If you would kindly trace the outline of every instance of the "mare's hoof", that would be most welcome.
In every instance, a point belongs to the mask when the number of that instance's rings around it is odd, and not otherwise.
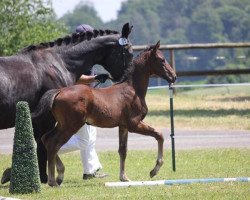
[[[3,173],[1,180],[1,184],[4,184],[10,181],[11,172],[11,168],[7,168]]]
[[[43,182],[45,185],[48,181],[48,176],[46,175],[42,176],[40,176],[40,180],[42,184]]]

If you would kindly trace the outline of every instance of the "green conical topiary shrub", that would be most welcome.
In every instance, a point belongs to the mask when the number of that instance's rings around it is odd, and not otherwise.
[[[38,164],[36,150],[36,145],[33,134],[33,130],[31,121],[30,110],[27,102],[18,102],[16,106],[17,108],[16,116],[14,142],[12,160],[11,176],[10,181],[10,185],[9,192],[12,193],[24,194],[26,193],[39,192],[41,189],[39,174]]]

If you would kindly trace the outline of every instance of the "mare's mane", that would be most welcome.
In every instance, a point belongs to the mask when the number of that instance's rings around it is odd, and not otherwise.
[[[119,34],[119,32],[117,31],[106,29],[108,30],[96,30],[96,28],[93,32],[87,31],[88,32],[73,33],[62,38],[59,38],[54,41],[41,43],[37,45],[30,45],[26,47],[21,50],[21,53],[29,52],[34,50],[50,48],[56,46],[61,46],[62,44],[67,45],[73,44],[77,44],[81,42],[86,40],[90,40],[93,38],[94,38],[107,35]]]

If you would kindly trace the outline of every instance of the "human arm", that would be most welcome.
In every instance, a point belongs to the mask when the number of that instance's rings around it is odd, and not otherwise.
[[[104,83],[109,77],[109,75],[107,74],[100,74],[98,75],[94,75],[96,76],[90,75],[91,76],[86,75],[82,75],[77,82],[77,84],[85,84],[87,85],[97,81],[101,83]]]
[[[90,75],[82,75],[77,82],[77,84],[83,84],[88,85],[96,81],[95,78],[96,77],[92,75],[88,76]]]

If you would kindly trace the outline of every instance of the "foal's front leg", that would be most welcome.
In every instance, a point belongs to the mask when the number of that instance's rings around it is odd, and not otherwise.
[[[118,150],[120,157],[120,180],[123,181],[130,181],[125,172],[125,161],[127,153],[127,146],[128,134],[128,130],[126,128],[120,127],[119,128],[119,150]]]
[[[155,176],[156,175],[163,164],[163,148],[164,138],[162,134],[158,132],[153,128],[146,124],[142,121],[140,121],[137,126],[131,128],[129,131],[132,132],[140,134],[147,136],[151,136],[155,138],[157,140],[158,144],[158,154],[155,167],[150,172],[150,176],[151,178]]]

